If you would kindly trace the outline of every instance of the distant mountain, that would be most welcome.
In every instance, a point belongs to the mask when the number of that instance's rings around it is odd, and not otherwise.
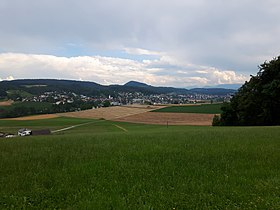
[[[179,88],[165,87],[156,87],[135,81],[131,81],[127,83],[123,86],[135,87],[139,87],[153,90],[153,92],[162,93],[167,93],[186,94],[199,94],[218,95],[223,95],[232,94],[236,92],[236,90],[235,89],[219,88],[193,88],[188,90],[188,89]]]
[[[229,95],[233,94],[238,91],[233,89],[217,88],[194,88],[189,90],[191,91],[190,92],[198,94],[215,95]]]
[[[219,84],[221,85],[209,86],[204,87],[206,88],[219,88],[230,89],[237,90],[244,84]]]
[[[11,90],[18,90],[26,92],[35,95],[41,94],[45,92],[55,91],[59,91],[74,92],[78,94],[82,94],[90,96],[113,95],[119,92],[141,92],[145,94],[198,94],[221,95],[234,94],[236,91],[232,89],[216,88],[194,88],[189,90],[184,88],[162,87],[157,87],[149,85],[139,82],[135,81],[131,81],[123,85],[111,85],[107,86],[92,82],[82,81],[65,80],[45,79],[25,79],[23,80],[4,81],[0,82],[0,90],[8,91]]]
[[[135,87],[151,87],[151,86],[144,83],[139,82],[135,81],[130,81],[125,84],[124,85],[124,86]]]
[[[70,80],[66,80],[44,79],[22,79],[24,80],[20,80],[4,81],[0,82],[0,89],[9,90],[22,90],[30,93],[35,95],[50,91],[59,91],[74,92],[80,94],[87,94],[92,95],[97,94],[101,91],[105,91],[107,87],[93,82],[78,81]]]
[[[158,94],[188,94],[190,93],[189,90],[182,88],[164,87],[157,87],[145,84],[146,83],[143,83],[135,81],[130,81],[124,85],[124,87],[128,87],[139,88],[148,92]]]

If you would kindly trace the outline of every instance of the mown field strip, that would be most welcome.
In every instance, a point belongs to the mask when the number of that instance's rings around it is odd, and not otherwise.
[[[114,126],[126,132],[128,132],[128,130],[118,125],[114,124],[113,123]]]
[[[82,126],[96,123],[105,121],[106,120],[102,120],[98,121],[85,123],[80,124],[71,126],[69,127],[64,128],[53,131],[51,132],[54,133],[60,132],[68,130]]]

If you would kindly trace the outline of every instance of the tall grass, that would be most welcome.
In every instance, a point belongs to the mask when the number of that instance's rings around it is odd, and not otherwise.
[[[129,131],[125,132],[114,126],[112,122],[101,122],[72,131],[68,134],[43,137],[31,137],[0,140],[0,148],[1,152],[0,161],[0,209],[7,209],[280,209],[280,167],[279,163],[280,157],[280,127],[233,127],[229,128],[174,126],[167,127],[161,126],[152,126],[123,123],[116,123]]]

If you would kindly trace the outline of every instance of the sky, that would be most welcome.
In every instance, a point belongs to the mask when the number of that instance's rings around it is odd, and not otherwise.
[[[191,87],[201,87],[222,84],[230,84],[243,83],[258,72],[258,66],[264,62],[279,56],[280,30],[280,0],[274,0],[191,0],[87,0],[0,0],[0,80],[27,79],[46,78],[91,81],[106,85],[113,84],[123,84],[129,81],[134,80],[156,86]]]

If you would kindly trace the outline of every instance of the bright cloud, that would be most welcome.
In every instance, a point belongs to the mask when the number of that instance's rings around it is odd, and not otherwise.
[[[69,79],[91,81],[107,85],[110,84],[122,84],[131,80],[135,80],[158,86],[172,86],[176,87],[203,86],[211,84],[220,84],[243,83],[247,78],[245,75],[237,74],[233,71],[224,71],[209,67],[193,65],[194,64],[185,64],[165,55],[158,59],[146,61],[138,61],[127,59],[98,56],[60,57],[49,55],[23,54],[14,53],[0,54],[0,77],[9,79],[32,78],[48,78]],[[9,69],[8,75],[5,69]]]
[[[5,81],[9,81],[14,80],[14,77],[13,76],[9,76],[5,79],[0,78],[0,81],[7,80]]]
[[[163,55],[163,53],[154,51],[147,50],[138,48],[126,48],[124,49],[126,53],[136,55]]]

